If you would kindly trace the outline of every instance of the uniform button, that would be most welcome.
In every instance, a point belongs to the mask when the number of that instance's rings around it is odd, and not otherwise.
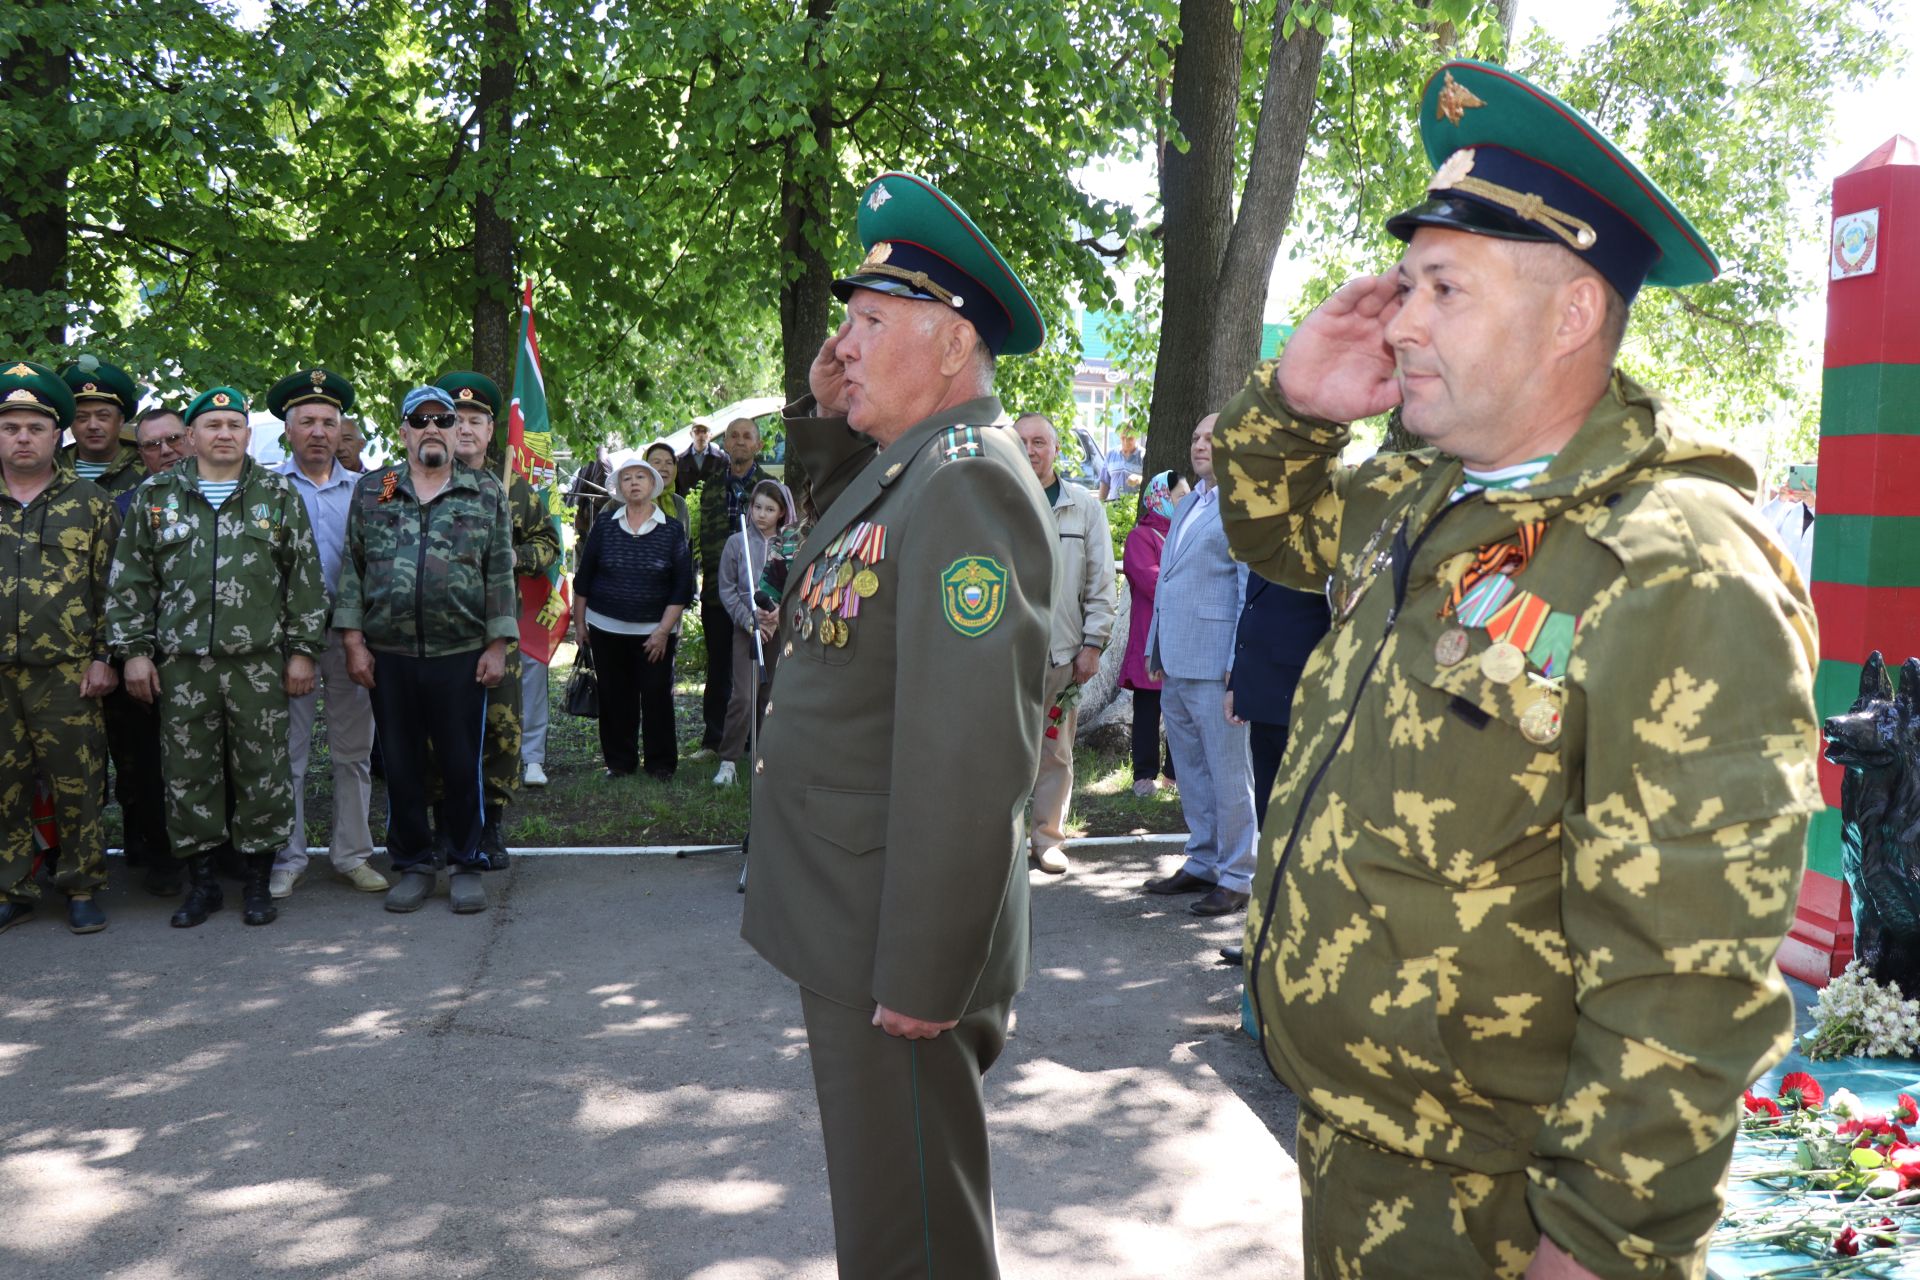
[[[791,640],[784,645],[783,652],[783,656],[791,656],[793,649],[793,645]]]

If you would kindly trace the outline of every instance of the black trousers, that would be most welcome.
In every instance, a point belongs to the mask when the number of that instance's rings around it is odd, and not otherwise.
[[[1288,724],[1249,721],[1251,758],[1257,826],[1264,827],[1265,814],[1288,738]]]
[[[133,698],[121,683],[103,701],[103,712],[114,776],[113,793],[122,811],[124,852],[129,865],[164,864],[172,855],[165,823],[165,791],[161,768],[161,735],[158,708]]]
[[[700,605],[707,670],[702,704],[703,724],[702,747],[718,751],[723,740],[727,708],[731,699],[733,657],[732,646],[734,623],[722,604],[717,599]]]
[[[589,638],[599,693],[599,733],[605,767],[618,773],[633,773],[643,765],[650,777],[670,778],[678,768],[673,702],[674,657],[678,637],[669,638],[667,653],[660,662],[649,661],[644,649],[648,636],[618,634],[589,626]],[[726,636],[731,647],[731,623]]]
[[[486,689],[474,679],[481,649],[440,657],[424,657],[375,651],[375,687],[371,692],[372,712],[384,753],[389,810],[388,845],[394,870],[431,869],[435,851],[429,821],[428,772],[437,758],[442,791],[441,812],[452,864],[478,870],[487,865],[477,848],[483,822],[481,764],[486,712]]]
[[[1162,747],[1161,720],[1161,693],[1157,690],[1133,689],[1132,693],[1133,707],[1131,734],[1133,777],[1135,781],[1150,780],[1158,776],[1176,777],[1170,749]]]

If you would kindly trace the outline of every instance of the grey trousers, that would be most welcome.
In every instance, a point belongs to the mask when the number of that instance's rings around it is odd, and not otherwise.
[[[965,1014],[956,1027],[929,1041],[892,1037],[871,1024],[872,1011],[838,1004],[803,988],[801,997],[826,1149],[839,1273],[843,1280],[994,1280],[1000,1275],[995,1245],[990,1166],[981,1079],[1005,1046],[1010,1001]]]
[[[521,651],[522,722],[521,765],[536,764],[544,765],[546,739],[550,716],[549,693],[549,667]]]
[[[1184,871],[1233,891],[1249,892],[1254,868],[1256,836],[1248,725],[1228,723],[1224,713],[1225,681],[1167,677],[1163,684],[1161,710],[1189,833]]]
[[[318,703],[323,694],[326,700],[328,741],[334,782],[332,822],[329,832],[329,858],[336,871],[347,872],[367,861],[373,850],[369,819],[371,788],[369,761],[374,731],[370,694],[348,677],[342,640],[335,630],[319,660],[315,691],[288,701],[289,759],[293,791],[293,824],[288,844],[277,854],[274,867],[299,873],[308,863],[305,817],[305,782]]]

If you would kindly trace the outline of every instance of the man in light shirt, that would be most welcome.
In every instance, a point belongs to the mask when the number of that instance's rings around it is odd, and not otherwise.
[[[316,712],[323,692],[333,778],[333,819],[328,835],[329,857],[336,872],[355,889],[382,893],[390,887],[387,878],[368,864],[373,848],[368,816],[371,796],[370,759],[374,727],[369,692],[350,679],[340,634],[329,629],[315,689],[289,700],[289,747],[294,819],[288,842],[276,858],[269,885],[272,898],[288,898],[308,865],[304,794]],[[342,376],[324,369],[308,368],[289,375],[269,390],[268,410],[284,421],[288,458],[279,468],[300,495],[312,526],[330,608],[337,590],[345,544],[347,516],[357,476],[338,460],[344,412],[354,403],[354,388]]]

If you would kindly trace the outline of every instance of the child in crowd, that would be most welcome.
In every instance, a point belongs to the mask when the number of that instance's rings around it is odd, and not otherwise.
[[[784,486],[773,480],[761,480],[753,490],[748,513],[749,528],[732,534],[725,544],[718,569],[720,598],[733,626],[733,681],[720,747],[721,763],[712,781],[719,786],[733,785],[749,739],[749,715],[755,727],[763,716],[775,657],[772,642],[774,626],[762,623],[754,598],[776,534],[793,519],[792,498]],[[761,636],[761,658],[756,679],[742,677],[755,669],[755,630]]]

